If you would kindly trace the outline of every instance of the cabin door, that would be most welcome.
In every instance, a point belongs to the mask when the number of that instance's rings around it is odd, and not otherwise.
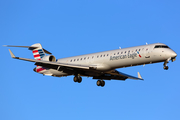
[[[150,54],[150,47],[145,47],[144,54],[145,52],[145,58],[147,58],[147,59],[151,57]]]

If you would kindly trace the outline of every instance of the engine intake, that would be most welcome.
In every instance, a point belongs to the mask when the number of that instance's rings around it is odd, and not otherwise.
[[[51,55],[47,55],[49,56],[45,56],[41,59],[45,61],[56,62],[56,60],[55,56]]]

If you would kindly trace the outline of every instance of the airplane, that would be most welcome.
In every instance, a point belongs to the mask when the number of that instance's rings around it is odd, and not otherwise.
[[[23,58],[15,56],[9,48],[9,50],[11,57],[15,59],[23,60],[31,62],[34,62],[36,66],[33,70],[38,73],[45,75],[57,77],[60,77],[74,75],[74,79],[73,77],[74,82],[76,82],[81,83],[82,79],[82,75],[84,77],[92,77],[92,79],[97,79],[97,83],[96,81],[97,86],[101,86],[102,88],[105,84],[105,80],[121,80],[125,81],[126,79],[143,80],[143,79],[138,71],[138,77],[136,77],[120,72],[115,69],[120,68],[122,68],[140,65],[152,64],[153,63],[164,62],[163,67],[167,71],[169,67],[167,65],[171,59],[172,63],[176,60],[177,54],[169,47],[165,44],[161,43],[148,44],[139,46],[113,50],[88,54],[77,56],[59,59],[56,59],[56,57],[52,55],[52,53],[43,48],[41,44],[37,43],[30,46],[24,46],[4,45],[7,47],[18,47],[27,48],[32,51],[34,58],[34,59]]]

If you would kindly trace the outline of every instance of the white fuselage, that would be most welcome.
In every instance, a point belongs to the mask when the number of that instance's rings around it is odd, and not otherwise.
[[[101,71],[106,71],[118,68],[140,65],[153,63],[166,61],[168,59],[177,56],[177,55],[172,49],[168,48],[163,48],[159,47],[155,48],[155,46],[166,46],[165,44],[159,43],[155,43],[157,44],[152,44],[139,46],[121,49],[114,50],[102,52],[95,53],[77,56],[60,59],[57,60],[57,62],[61,62],[71,64],[75,64],[86,65],[94,67],[94,69]],[[48,71],[51,72],[53,75],[64,76],[68,74],[64,73],[62,72],[64,71],[58,71],[51,69]]]

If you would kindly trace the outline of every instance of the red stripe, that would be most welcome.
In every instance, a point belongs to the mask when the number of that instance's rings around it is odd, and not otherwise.
[[[46,70],[42,68],[36,69],[37,72],[39,72],[43,70]]]
[[[139,56],[140,57],[141,57],[140,53]]]
[[[38,51],[38,50],[34,50],[33,53],[39,52]]]
[[[42,59],[38,59],[36,60],[40,60]]]
[[[34,58],[39,57],[41,56],[38,54],[33,56],[36,57]]]

